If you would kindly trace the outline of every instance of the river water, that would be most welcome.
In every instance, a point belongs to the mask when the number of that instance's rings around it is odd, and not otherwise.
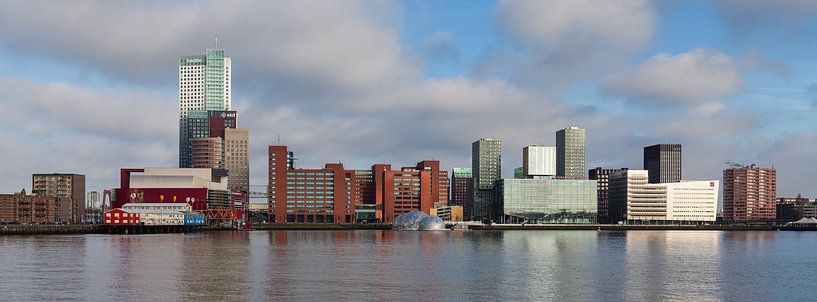
[[[626,232],[566,231],[474,231],[401,232],[367,231],[282,231],[216,232],[197,234],[37,236],[0,236],[0,301],[36,300],[125,301],[365,301],[432,301],[501,300],[524,301],[629,301],[681,300],[692,301],[759,301],[814,300],[817,293],[817,232],[630,231]]]

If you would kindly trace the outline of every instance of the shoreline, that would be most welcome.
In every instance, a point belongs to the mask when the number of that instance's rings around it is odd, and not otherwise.
[[[599,224],[549,224],[535,225],[531,224],[523,225],[518,224],[514,225],[509,224],[495,225],[468,225],[468,231],[495,231],[514,230],[537,231],[563,231],[567,230],[586,231],[725,231],[817,231],[817,227],[754,226],[738,225],[621,225]],[[96,225],[0,225],[0,236],[27,235],[65,235],[88,234],[123,234],[118,230],[122,226]],[[316,231],[339,230],[391,230],[391,224],[256,224],[250,229],[241,231]],[[143,226],[138,229],[147,231],[132,232],[129,234],[178,233],[193,233],[227,231],[236,231],[235,229],[216,227],[201,227],[193,229],[157,227],[152,228]]]

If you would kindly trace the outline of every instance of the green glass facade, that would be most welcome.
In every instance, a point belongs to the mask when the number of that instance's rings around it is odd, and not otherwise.
[[[225,50],[206,49],[206,56],[205,79],[205,110],[227,110],[225,103]]]
[[[542,224],[553,223],[596,223],[597,209],[597,182],[593,180],[574,180],[547,178],[540,179],[503,179],[498,181],[496,186],[497,202],[495,208],[495,221],[502,223],[538,223]]]

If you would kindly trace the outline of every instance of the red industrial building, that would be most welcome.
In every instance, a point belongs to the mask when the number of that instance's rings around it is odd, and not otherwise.
[[[376,219],[388,223],[400,214],[416,210],[428,213],[435,202],[447,202],[448,181],[447,172],[439,170],[439,161],[432,160],[422,161],[414,167],[406,167],[399,170],[392,170],[390,164],[374,164],[370,170],[348,170],[340,163],[326,164],[323,169],[294,169],[294,155],[284,146],[269,146],[268,195],[270,221],[277,223],[350,223],[354,222],[356,204],[369,204],[376,205]]]
[[[723,216],[725,221],[731,223],[766,222],[770,222],[776,220],[776,170],[772,168],[759,168],[754,165],[734,167],[723,171]]]

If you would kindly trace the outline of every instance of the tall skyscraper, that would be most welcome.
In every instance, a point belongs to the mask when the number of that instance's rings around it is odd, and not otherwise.
[[[615,169],[604,169],[600,167],[588,170],[588,179],[597,181],[598,213],[598,217],[597,219],[598,223],[614,223],[615,221],[610,220],[609,213],[609,175],[615,172],[628,170],[627,168]]]
[[[229,171],[228,184],[229,189],[234,191],[249,192],[249,159],[248,155],[249,149],[249,136],[248,129],[234,129],[226,128],[224,136],[224,159],[225,167]]]
[[[776,170],[773,168],[760,168],[753,164],[749,166],[738,166],[727,169],[723,171],[723,216],[725,221],[730,222],[758,222],[771,221],[776,219]]]
[[[573,178],[580,179],[585,178],[585,129],[574,127],[570,127],[557,131],[556,136],[557,162],[557,175],[566,178]]]
[[[492,206],[494,199],[494,187],[495,181],[501,178],[501,141],[497,139],[486,138],[482,138],[472,144],[472,168],[474,189],[472,201],[473,201],[471,217],[486,218],[490,216]]]
[[[665,183],[680,182],[682,178],[682,163],[681,158],[682,146],[679,144],[658,144],[650,146],[644,147],[643,156],[643,169],[649,171],[649,183]]]
[[[205,55],[181,56],[179,64],[179,167],[191,167],[191,152],[190,139],[194,137],[206,137],[203,124],[198,130],[189,129],[198,123],[205,123],[209,116],[208,111],[229,111],[231,107],[231,58],[226,56],[224,49],[206,49]],[[199,120],[188,122],[188,118]],[[190,131],[194,131],[192,137]]]
[[[537,176],[556,176],[556,148],[549,146],[541,146],[531,145],[523,148],[523,174],[528,177]]]

